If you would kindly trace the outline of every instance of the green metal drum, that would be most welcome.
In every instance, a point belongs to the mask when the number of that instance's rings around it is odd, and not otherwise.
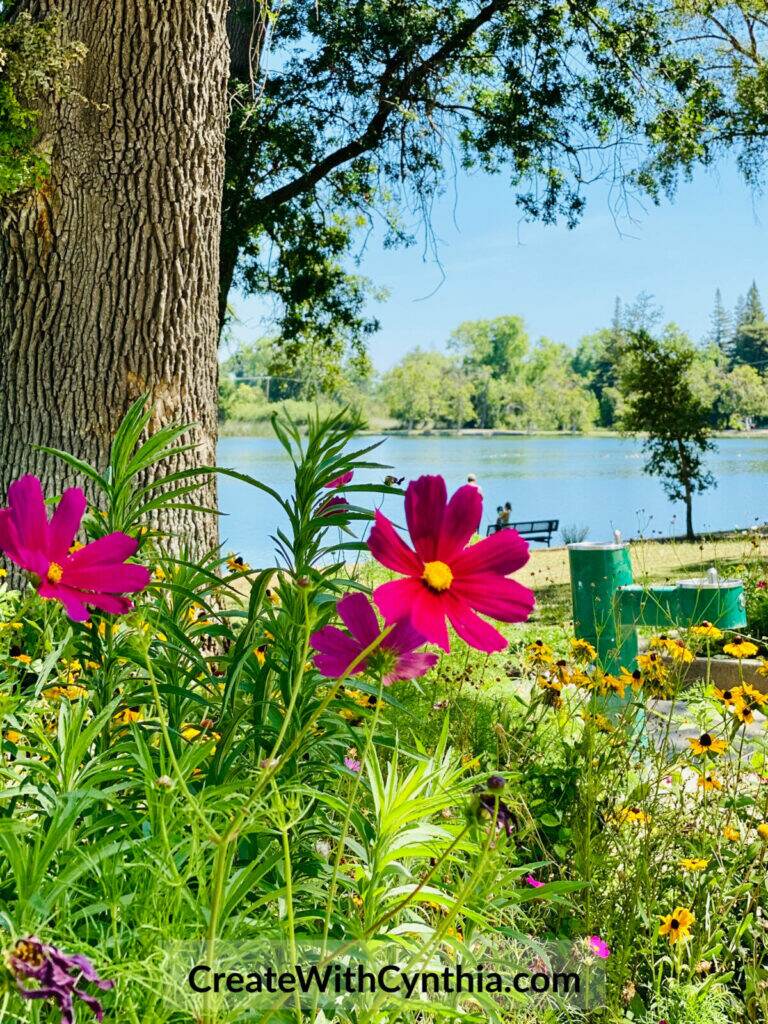
[[[568,545],[575,635],[588,641],[596,648],[601,667],[607,672],[617,672],[621,664],[632,665],[637,654],[636,630],[622,628],[617,617],[615,596],[618,588],[633,582],[629,545],[618,540],[613,543],[597,543],[585,542]]]

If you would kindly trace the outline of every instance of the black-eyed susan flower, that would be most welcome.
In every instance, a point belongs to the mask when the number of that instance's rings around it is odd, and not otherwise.
[[[117,712],[113,717],[113,722],[118,725],[128,725],[135,722],[141,721],[143,717],[141,712],[138,707],[126,707]]]
[[[552,648],[541,639],[537,639],[526,647],[526,656],[529,662],[534,665],[547,665],[552,663],[554,659]]]
[[[230,572],[237,573],[247,573],[251,571],[250,565],[239,555],[234,553],[230,553],[227,558],[227,566]]]
[[[723,786],[722,783],[715,773],[702,773],[697,780],[697,786],[707,791],[718,790],[722,790]]]
[[[726,707],[732,707],[741,691],[741,687],[736,687],[732,688],[715,688],[713,692],[714,698]]]
[[[667,937],[670,944],[674,945],[678,942],[687,940],[690,934],[691,928],[695,921],[695,915],[685,907],[676,907],[672,913],[663,918],[659,930],[659,935]]]
[[[682,640],[671,640],[668,644],[666,650],[672,660],[680,664],[690,664],[694,659],[694,654],[685,644]]]
[[[596,660],[597,654],[595,647],[585,639],[581,638],[574,638],[571,642],[571,652],[574,659],[583,664],[588,664]]]
[[[622,678],[607,673],[603,673],[599,676],[598,683],[598,688],[601,695],[609,695],[616,696],[623,699],[625,695],[626,685]]]
[[[630,687],[636,694],[642,687],[642,674],[640,670],[636,669],[630,672],[626,667],[622,666],[619,677],[625,687]]]
[[[649,823],[651,819],[650,815],[641,808],[634,806],[617,808],[612,818],[618,825],[640,825]]]
[[[559,659],[552,667],[552,672],[561,685],[568,685],[571,681],[572,672],[565,659]]]
[[[17,645],[12,645],[9,650],[9,657],[16,662],[23,665],[29,665],[33,660],[31,656],[27,654]]]
[[[684,871],[697,873],[706,870],[709,864],[709,860],[704,858],[683,858],[680,862],[680,866]]]
[[[746,658],[751,658],[758,653],[758,645],[739,637],[723,646],[724,653],[740,660]]]
[[[638,667],[644,677],[650,681],[657,683],[665,682],[668,676],[668,670],[661,657],[657,651],[650,651],[649,653],[639,655],[637,659]]]
[[[723,828],[722,834],[725,839],[730,842],[738,842],[741,838],[740,832],[732,826],[728,825]]]
[[[575,686],[584,689],[591,689],[594,684],[594,676],[584,671],[580,667],[575,666],[571,673],[570,683]]]
[[[707,731],[696,738],[689,738],[689,743],[694,754],[701,756],[708,754],[718,755],[724,753],[727,748],[727,741],[713,736]]]
[[[766,701],[766,695],[746,684],[741,687],[733,705],[733,712],[736,718],[743,724],[748,724],[754,721],[754,713],[758,711],[762,711]]]
[[[704,620],[699,624],[692,627],[690,632],[693,636],[704,639],[714,641],[721,639],[724,635],[722,631],[715,626],[710,622]]]

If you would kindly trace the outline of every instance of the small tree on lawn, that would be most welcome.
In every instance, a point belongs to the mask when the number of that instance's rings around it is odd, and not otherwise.
[[[672,501],[684,501],[686,508],[686,536],[690,540],[695,538],[692,522],[692,497],[715,485],[714,477],[704,466],[704,455],[713,449],[708,422],[710,411],[691,386],[689,372],[696,358],[696,351],[688,338],[674,327],[668,327],[658,339],[644,329],[631,333],[623,357],[620,372],[620,386],[626,401],[621,427],[626,433],[644,433],[643,451],[646,456],[645,471],[661,479],[665,492]]]

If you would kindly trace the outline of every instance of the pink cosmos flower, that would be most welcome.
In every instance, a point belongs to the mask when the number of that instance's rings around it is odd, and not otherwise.
[[[501,530],[469,547],[469,541],[480,525],[483,499],[478,489],[467,484],[459,488],[448,502],[445,480],[440,476],[422,476],[408,485],[405,498],[406,520],[414,550],[403,541],[391,521],[378,511],[367,545],[378,562],[406,577],[380,585],[374,592],[374,599],[387,623],[408,617],[417,631],[446,651],[450,650],[446,619],[467,644],[485,652],[501,651],[508,643],[501,633],[475,613],[480,613],[505,622],[526,621],[536,603],[532,591],[507,577],[529,561],[528,545],[514,529]]]
[[[326,677],[338,678],[346,672],[350,664],[379,636],[381,629],[373,607],[367,597],[360,593],[351,593],[338,602],[337,610],[349,633],[330,625],[311,635],[311,643],[319,653],[314,658],[315,667]],[[397,680],[417,678],[427,672],[438,660],[436,655],[417,651],[426,641],[406,620],[398,623],[373,653],[356,667],[352,674],[357,674],[367,669],[382,673],[382,683],[386,686]]]
[[[610,949],[603,939],[596,935],[592,935],[588,940],[590,951],[596,956],[602,959],[607,959],[610,955]]]
[[[345,513],[349,508],[349,503],[343,496],[336,495],[327,498],[318,503],[315,509],[315,515],[319,517],[326,517],[339,515]]]
[[[40,578],[36,589],[42,598],[59,600],[73,621],[86,621],[89,617],[86,604],[109,613],[122,614],[131,610],[134,604],[122,594],[142,591],[150,582],[150,572],[145,566],[124,563],[136,550],[138,541],[122,533],[115,532],[88,544],[75,551],[70,551],[87,506],[85,494],[77,487],[65,491],[49,522],[47,518],[41,485],[38,477],[27,475],[11,484],[8,490],[8,509],[0,509],[0,549],[18,566]]]
[[[333,489],[341,487],[351,482],[355,472],[351,470],[337,477],[323,485],[326,489]]]
[[[542,887],[546,884],[538,880],[530,874],[524,879],[525,883],[531,887],[536,888]]]

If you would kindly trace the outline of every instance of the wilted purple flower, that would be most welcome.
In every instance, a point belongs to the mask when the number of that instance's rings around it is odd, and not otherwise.
[[[515,823],[513,812],[504,801],[499,799],[488,793],[480,796],[480,806],[482,810],[488,813],[491,817],[496,813],[496,826],[498,831],[504,830],[507,836],[511,836]]]
[[[360,593],[352,593],[338,602],[337,610],[349,633],[334,626],[327,626],[311,636],[311,643],[319,653],[314,658],[315,667],[327,678],[340,678],[359,655],[376,640],[381,631],[376,614],[367,597]],[[387,686],[397,680],[416,678],[427,672],[437,661],[436,655],[416,651],[426,641],[411,625],[407,619],[398,623],[370,656],[357,665],[351,675],[368,670],[381,675],[383,685]]]
[[[100,1023],[103,1019],[103,1008],[98,1000],[77,986],[81,979],[94,984],[98,989],[107,990],[113,988],[114,982],[100,977],[87,957],[79,954],[67,954],[54,946],[43,944],[37,937],[31,936],[19,940],[8,955],[8,965],[16,977],[18,991],[24,999],[35,1000],[49,999],[56,1003],[61,1011],[61,1024],[74,1024],[74,997],[80,999],[93,1013]],[[20,979],[33,979],[40,986],[31,990],[23,986]]]
[[[502,790],[506,784],[506,780],[501,775],[491,775],[487,781],[487,787],[491,790],[495,791]]]

